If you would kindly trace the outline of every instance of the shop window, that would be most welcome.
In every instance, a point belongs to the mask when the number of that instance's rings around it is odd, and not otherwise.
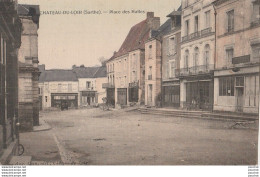
[[[234,77],[221,77],[223,78],[219,78],[219,96],[234,96]]]

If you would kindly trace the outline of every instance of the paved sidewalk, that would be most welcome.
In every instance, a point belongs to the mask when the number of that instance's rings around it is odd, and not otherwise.
[[[40,120],[40,125],[38,126],[34,126],[33,128],[33,132],[44,131],[50,130],[51,128],[51,127],[45,120],[41,119]]]
[[[20,143],[24,146],[25,150],[23,156],[31,156],[32,158],[31,157],[32,162],[35,161],[39,161],[44,162],[39,164],[43,164],[54,163],[56,164],[61,161],[61,156],[60,158],[59,150],[53,136],[51,131],[51,127],[47,122],[40,118],[40,126],[35,126],[33,131],[31,132],[26,132],[20,133]],[[36,164],[37,166],[37,163],[33,164],[35,165]]]

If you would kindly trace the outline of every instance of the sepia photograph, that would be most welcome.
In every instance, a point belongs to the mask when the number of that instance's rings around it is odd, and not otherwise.
[[[24,166],[174,166],[258,166],[259,95],[260,33],[260,0],[131,0],[95,0],[0,0],[0,164],[2,168],[2,175],[9,175],[3,166],[20,166],[22,171]]]

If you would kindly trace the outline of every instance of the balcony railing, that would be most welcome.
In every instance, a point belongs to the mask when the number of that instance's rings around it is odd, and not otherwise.
[[[183,42],[189,40],[189,35],[185,36],[183,36],[182,39]]]
[[[198,32],[195,32],[189,35],[191,36],[188,38],[192,39],[200,37],[200,31],[196,31]]]
[[[182,37],[182,42],[183,42],[193,39],[199,38],[206,35],[211,33],[212,31],[212,27],[210,27],[205,29],[204,29],[200,31],[195,32],[189,35],[185,36]]]
[[[148,80],[152,80],[152,75],[148,75]]]
[[[211,33],[212,29],[212,27],[211,27],[201,30],[201,36],[203,36],[207,34]]]
[[[214,68],[214,65],[212,64],[208,64],[210,65],[203,65],[195,66],[187,68],[183,68],[179,69],[179,71],[178,70],[175,72],[179,72],[179,77],[180,76],[184,76],[193,75],[203,74],[210,73],[210,70],[211,72]]]

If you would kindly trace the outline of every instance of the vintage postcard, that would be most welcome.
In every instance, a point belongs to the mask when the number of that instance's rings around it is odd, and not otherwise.
[[[55,0],[0,0],[0,162],[3,166],[8,165],[48,166],[75,165],[85,166],[92,165],[168,165],[172,166],[209,165],[233,165],[254,166],[258,163],[259,91],[260,35],[260,0],[134,0],[130,1],[114,0]],[[257,173],[259,168],[251,167],[251,177]],[[8,175],[8,170],[2,167],[2,175]],[[23,166],[20,170],[22,176]]]

